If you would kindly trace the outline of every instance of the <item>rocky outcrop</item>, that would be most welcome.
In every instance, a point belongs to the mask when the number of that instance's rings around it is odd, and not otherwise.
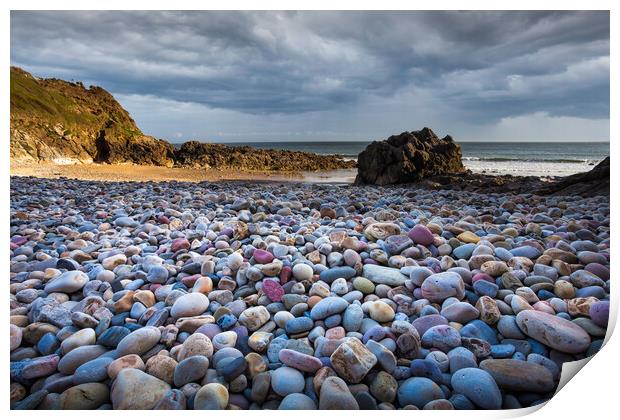
[[[606,196],[610,195],[610,158],[608,157],[603,160],[590,171],[564,177],[542,178],[535,176],[491,175],[468,171],[458,174],[449,174],[432,176],[414,184],[418,188],[441,190],[468,191],[482,194],[495,193],[529,194],[544,195],[594,197],[599,195]]]
[[[336,155],[319,155],[312,153],[284,150],[258,149],[247,146],[229,146],[221,144],[203,143],[196,141],[190,141],[183,144],[175,153],[176,165],[186,167],[215,168],[233,168],[243,170],[276,171],[320,171],[355,167],[355,161],[343,159]]]
[[[362,184],[374,184],[383,185],[416,182],[432,176],[450,173],[458,173],[466,171],[461,161],[461,150],[459,145],[455,143],[450,135],[440,139],[430,128],[426,127],[419,131],[407,132],[390,137],[386,140],[372,142],[358,157],[358,172],[355,183]]]
[[[19,68],[11,67],[10,74],[11,91],[10,132],[10,155],[12,160],[31,161],[49,161],[59,163],[89,163],[93,162],[112,163],[122,163],[126,162],[165,166],[172,166],[174,149],[169,143],[143,134],[128,113],[115,99],[111,94],[99,87],[86,88],[82,83],[69,82],[57,79],[40,79]]]
[[[559,181],[551,183],[540,189],[539,193],[543,194],[564,195],[576,195],[586,196],[609,195],[610,191],[610,157],[607,157],[600,162],[591,170],[584,173],[580,173],[561,178]]]

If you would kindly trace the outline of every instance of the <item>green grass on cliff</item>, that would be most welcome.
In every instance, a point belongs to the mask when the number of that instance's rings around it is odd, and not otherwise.
[[[10,76],[10,91],[11,117],[30,126],[55,126],[62,123],[66,134],[77,132],[88,132],[106,128],[114,130],[126,136],[142,135],[141,132],[129,115],[108,92],[100,88],[94,87],[87,89],[80,83],[73,83],[55,79],[38,79],[18,68],[11,67]]]

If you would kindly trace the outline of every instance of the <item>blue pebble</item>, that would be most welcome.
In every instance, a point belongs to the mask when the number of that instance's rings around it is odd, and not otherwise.
[[[131,331],[135,331],[143,327],[142,326],[142,325],[135,323],[128,323],[123,326]]]
[[[537,354],[545,356],[548,356],[549,352],[547,347],[543,344],[536,340],[532,338],[528,338],[527,341],[530,345],[531,349],[531,352]]]
[[[112,326],[106,330],[99,336],[97,340],[97,344],[102,345],[109,348],[116,348],[119,342],[132,331],[122,326]]]
[[[509,251],[503,248],[499,247],[495,248],[495,256],[499,258],[501,260],[505,262],[508,262],[513,256]]]
[[[476,247],[476,244],[466,244],[458,247],[453,250],[453,255],[458,259],[469,259],[471,256],[473,252]]]
[[[75,385],[79,384],[105,381],[108,377],[107,369],[110,363],[112,363],[114,359],[107,357],[100,357],[85,363],[77,368],[73,375],[73,381]]]
[[[422,360],[416,359],[411,362],[409,370],[412,377],[423,377],[431,379],[435,383],[443,383],[443,377],[440,369],[436,364],[429,360]]]
[[[357,274],[356,270],[352,267],[346,266],[336,267],[325,270],[320,273],[320,280],[324,281],[329,284],[330,284],[335,280],[339,278],[344,278],[348,280]]]
[[[532,246],[527,245],[512,249],[510,252],[513,256],[526,257],[532,260],[536,259],[542,255],[540,251],[536,248]]]
[[[478,338],[486,341],[490,343],[491,345],[499,343],[497,339],[497,335],[494,329],[481,320],[477,319],[471,321],[461,328],[460,333],[461,337],[474,338]]]
[[[473,287],[476,292],[481,296],[489,296],[495,298],[499,289],[497,285],[488,281],[483,280],[479,280],[474,283]]]
[[[379,342],[386,337],[386,331],[384,327],[378,325],[371,327],[363,336],[362,343],[366,343],[371,339],[375,341]]]
[[[451,384],[454,391],[464,395],[470,400],[478,406],[484,409],[500,409],[502,406],[502,395],[497,384],[491,374],[481,369],[475,368],[464,368],[452,375]]]
[[[216,323],[223,330],[227,330],[231,328],[237,323],[237,319],[235,315],[231,313],[227,313],[219,317]]]
[[[513,344],[500,344],[496,345],[491,345],[491,356],[494,358],[508,358],[512,356],[516,350]]]
[[[547,300],[556,297],[552,292],[542,289],[538,291],[537,295],[540,300]]]
[[[562,312],[558,313],[557,312],[556,316],[563,318],[570,321],[572,320],[571,316],[568,313]]]
[[[449,400],[452,404],[455,409],[458,410],[474,410],[476,407],[467,397],[462,394],[453,394],[450,398]]]
[[[286,322],[285,327],[286,332],[290,334],[296,334],[311,330],[314,325],[313,319],[303,316],[305,317],[299,317],[290,319]]]
[[[49,332],[44,334],[37,343],[37,349],[41,355],[48,355],[52,354],[57,351],[60,345],[60,342],[54,333]]]
[[[424,377],[413,377],[404,381],[398,390],[398,402],[403,407],[407,405],[413,405],[420,409],[430,402],[439,399],[444,399],[445,395],[441,388],[436,383],[429,379]]]
[[[577,290],[576,295],[576,297],[580,298],[581,297],[595,297],[599,299],[601,299],[605,298],[606,293],[604,289],[600,286],[588,286]]]
[[[512,359],[524,361],[526,361],[526,357],[523,353],[519,352],[515,352],[512,357]]]
[[[342,316],[339,314],[334,314],[324,319],[325,326],[328,328],[332,328],[340,325],[342,321]]]

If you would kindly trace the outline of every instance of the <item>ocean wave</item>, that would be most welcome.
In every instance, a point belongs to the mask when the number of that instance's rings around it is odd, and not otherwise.
[[[466,162],[468,161],[493,162],[528,162],[551,163],[576,163],[592,165],[597,163],[602,159],[585,159],[555,158],[533,158],[529,157],[525,158],[497,157],[484,157],[466,156],[461,159]]]

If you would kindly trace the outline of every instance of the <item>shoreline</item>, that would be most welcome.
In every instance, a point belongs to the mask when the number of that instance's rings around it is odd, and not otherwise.
[[[340,184],[353,184],[357,173],[357,168],[316,171],[300,171],[238,170],[227,168],[222,169],[208,168],[171,167],[148,165],[139,165],[130,163],[118,164],[84,163],[59,164],[55,163],[33,163],[11,162],[10,169],[10,176],[18,176],[42,178],[66,178],[95,181],[151,181],[155,182],[170,181],[202,182],[233,181],[288,182]],[[559,174],[511,174],[498,171],[477,170],[466,165],[473,176],[482,177],[508,177],[516,179],[526,179],[537,178],[543,181],[552,180],[561,176],[571,175],[573,173]]]
[[[21,162],[12,162],[10,168],[10,177],[31,177],[41,179],[70,179],[86,181],[111,182],[185,182],[198,183],[202,182],[219,183],[232,182],[246,184],[286,183],[290,184],[361,186],[355,183],[357,169],[340,169],[325,171],[297,171],[293,172],[275,171],[256,171],[225,169],[212,169],[152,166],[129,164],[79,164],[63,165],[48,163],[34,164]],[[443,190],[464,191],[488,194],[506,193],[544,195],[579,195],[585,197],[601,195],[609,196],[609,157],[589,171],[566,176],[532,176],[477,173],[470,170],[463,172],[432,176],[417,182],[393,185],[430,190]]]

